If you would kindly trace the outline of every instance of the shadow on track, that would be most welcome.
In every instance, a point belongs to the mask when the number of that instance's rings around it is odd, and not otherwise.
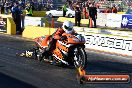
[[[0,73],[0,88],[38,88],[36,87],[31,85],[19,80],[9,76],[2,73]]]
[[[108,61],[96,60],[91,60],[93,61],[88,61],[88,67],[86,69],[87,72],[93,73],[97,73],[101,74],[102,73],[106,74],[109,73],[107,74],[112,73],[120,73],[118,74],[122,73],[120,74],[124,73],[128,73],[126,74],[132,73],[132,69],[131,71],[132,67],[132,64],[128,64],[117,62]]]

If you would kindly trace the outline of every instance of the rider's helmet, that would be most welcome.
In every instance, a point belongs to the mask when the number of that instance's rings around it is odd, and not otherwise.
[[[74,29],[73,31],[73,23],[70,21],[65,21],[62,26],[62,27],[66,33],[70,34],[73,33]]]

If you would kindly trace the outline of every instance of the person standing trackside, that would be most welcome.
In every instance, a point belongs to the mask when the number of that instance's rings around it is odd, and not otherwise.
[[[28,3],[25,9],[26,9],[26,15],[28,16],[32,16],[33,14],[32,5],[29,3]]]
[[[4,7],[5,13],[5,14],[9,14],[9,2],[7,0],[4,6],[5,8]]]
[[[63,9],[63,17],[65,17],[67,10],[67,5],[65,3],[62,9]]]
[[[83,7],[83,19],[86,19],[86,15],[87,13],[85,5]]]
[[[21,24],[21,18],[22,12],[18,5],[18,3],[14,3],[14,5],[11,10],[12,14],[12,17],[16,25],[16,32],[17,34],[21,34],[22,33]]]
[[[113,5],[112,9],[112,13],[117,13],[117,9],[115,5]]]
[[[81,27],[80,26],[81,16],[81,12],[79,7],[76,7],[75,12],[75,26]]]
[[[90,20],[91,18],[94,22],[94,28],[96,28],[96,24],[97,14],[97,8],[93,5],[95,4],[91,4],[89,7],[89,15],[90,19],[89,17],[89,22],[90,24]]]

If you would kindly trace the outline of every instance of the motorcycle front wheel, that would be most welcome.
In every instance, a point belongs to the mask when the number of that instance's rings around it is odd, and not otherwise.
[[[80,47],[76,48],[74,50],[74,64],[75,68],[77,68],[82,67],[80,68],[85,69],[87,65],[87,56],[85,51],[84,48]]]

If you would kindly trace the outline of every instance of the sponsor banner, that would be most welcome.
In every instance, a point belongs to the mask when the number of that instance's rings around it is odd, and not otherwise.
[[[97,25],[102,26],[106,26],[107,18],[107,13],[98,13],[97,15],[97,19],[96,22],[97,20]]]
[[[132,38],[128,38],[116,36],[110,36],[98,34],[91,35],[93,34],[85,34],[86,44],[85,43],[86,48],[97,50],[100,50],[101,51],[115,53],[125,55],[132,56]]]
[[[128,75],[85,75],[84,77],[86,82],[89,83],[129,83],[130,81],[130,76]]]
[[[0,17],[0,32],[5,32],[6,34],[7,30],[7,18],[4,18]]]
[[[42,27],[43,26],[43,22],[41,17],[27,17],[26,15],[24,25],[27,26],[41,26]]]
[[[111,27],[119,27],[120,28],[121,27],[122,15],[120,14],[109,13],[107,16],[107,21],[106,26]]]
[[[122,17],[121,28],[127,28],[132,29],[132,15],[122,15]]]

